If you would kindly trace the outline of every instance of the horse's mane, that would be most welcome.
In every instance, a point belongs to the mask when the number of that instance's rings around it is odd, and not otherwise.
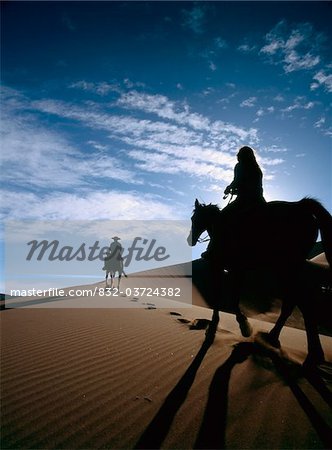
[[[209,209],[209,211],[216,211],[220,212],[221,211],[220,207],[216,204],[209,203],[209,204],[202,203],[198,206],[201,208]],[[193,212],[194,212],[196,208],[194,208]]]

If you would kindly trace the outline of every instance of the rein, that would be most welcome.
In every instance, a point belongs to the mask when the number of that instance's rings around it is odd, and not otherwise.
[[[209,241],[210,241],[210,237],[208,235],[204,238],[199,238],[197,242],[199,243],[203,243]]]

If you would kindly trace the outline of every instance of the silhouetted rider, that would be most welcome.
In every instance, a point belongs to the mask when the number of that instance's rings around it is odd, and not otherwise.
[[[243,206],[251,206],[265,202],[263,195],[263,187],[262,183],[263,175],[261,170],[256,160],[253,149],[247,146],[243,146],[239,151],[237,155],[238,162],[234,169],[234,178],[231,184],[227,186],[224,192],[225,196],[230,193],[237,196],[236,200],[232,203]]]
[[[266,203],[263,194],[263,183],[262,185],[263,176],[262,172],[257,162],[253,149],[247,146],[243,146],[239,151],[237,155],[238,162],[234,169],[234,178],[230,185],[226,187],[224,194],[227,195],[229,194],[236,195],[236,199],[232,202],[222,209],[223,219],[223,223],[230,225],[238,220],[243,220],[243,215],[253,207],[260,206]],[[206,251],[201,255],[204,259],[208,259],[211,253],[211,245],[209,244]],[[241,213],[241,218],[237,215]]]

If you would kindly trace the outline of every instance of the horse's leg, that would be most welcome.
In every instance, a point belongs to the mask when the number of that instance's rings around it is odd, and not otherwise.
[[[114,283],[114,272],[112,271],[110,272],[111,284],[111,290],[113,289]]]
[[[118,286],[117,287],[119,292],[120,288],[121,275],[121,271],[119,271],[118,274]]]
[[[308,354],[306,359],[303,364],[308,366],[315,365],[323,363],[325,361],[324,352],[319,338],[318,329],[316,321],[311,314],[304,314],[304,319],[307,337]]]
[[[298,291],[301,281],[301,277],[299,277],[299,273],[298,268],[290,273],[289,270],[281,270],[277,275],[279,282],[279,287],[281,286],[282,291],[281,292],[282,303],[281,310],[280,314],[274,326],[268,334],[268,340],[271,345],[277,348],[280,348],[280,343],[279,339],[281,331],[285,324],[287,320],[291,315],[297,303],[297,299],[299,295]]]
[[[247,318],[242,312],[238,305],[238,310],[236,313],[236,319],[239,324],[240,329],[243,337],[250,337],[252,334],[253,330],[251,325]]]
[[[308,355],[304,362],[305,365],[316,365],[324,362],[324,352],[320,341],[315,311],[313,305],[311,296],[306,295],[301,298],[301,302],[299,302],[299,308],[303,316],[306,330]]]
[[[213,311],[212,320],[211,325],[212,323],[212,328],[216,330],[220,319],[219,317],[219,313],[218,309],[214,309]]]
[[[217,329],[219,321],[219,310],[217,309],[213,309],[213,312],[211,321],[205,333],[206,337],[209,338],[211,343],[213,342]]]
[[[274,326],[268,335],[268,340],[272,346],[279,348],[280,347],[280,343],[279,339],[281,331],[285,324],[287,320],[293,312],[295,305],[294,301],[287,297],[282,300],[281,312]]]
[[[106,287],[108,287],[108,271],[106,270],[105,281],[106,283]]]
[[[244,279],[244,272],[229,272],[230,280],[231,294],[231,303],[233,306],[233,310],[236,316],[236,319],[239,324],[242,336],[247,337],[251,336],[253,330],[247,318],[243,313],[240,308],[240,299],[241,287],[243,283]]]
[[[220,295],[220,274],[222,270],[217,260],[213,260],[209,261],[212,283],[213,287],[213,291],[217,297]],[[220,320],[219,316],[218,301],[213,311],[211,322],[207,330],[206,331],[206,335],[211,337],[215,335],[219,321]]]

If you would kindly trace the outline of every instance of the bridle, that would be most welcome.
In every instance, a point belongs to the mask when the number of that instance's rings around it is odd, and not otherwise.
[[[227,204],[227,205],[232,201],[234,194],[232,193],[231,192],[229,200]],[[226,200],[228,198],[229,194],[227,194],[223,196],[223,200]]]
[[[200,238],[198,238],[197,242],[200,243],[202,243],[210,241],[210,238],[208,234],[207,236]],[[227,206],[232,201],[234,194],[232,193],[230,194],[228,194],[224,195],[223,198],[225,201],[229,196],[230,195],[230,197],[228,201]]]

